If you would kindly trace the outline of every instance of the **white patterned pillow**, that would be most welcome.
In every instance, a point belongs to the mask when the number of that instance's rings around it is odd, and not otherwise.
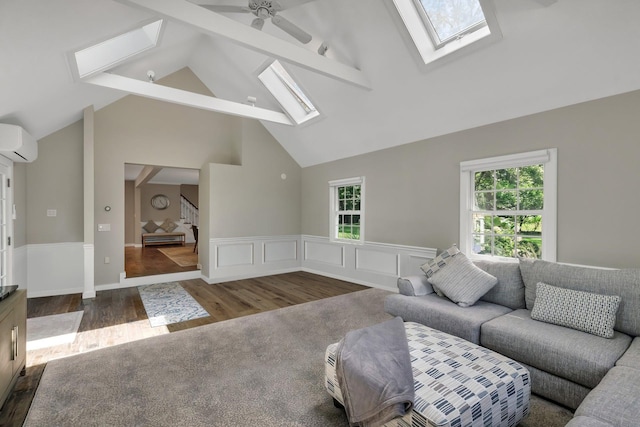
[[[539,282],[536,287],[536,297],[531,314],[532,319],[563,326],[607,338],[612,338],[614,334],[614,327],[616,320],[616,313],[622,298],[618,296],[602,295],[593,293],[562,288]]]
[[[428,278],[429,278],[436,272],[445,266],[452,258],[454,256],[460,252],[455,244],[453,246],[439,254],[433,259],[424,264],[420,267]],[[435,293],[440,296],[444,296],[442,291],[432,284]]]
[[[438,289],[448,298],[462,307],[468,307],[472,305],[498,283],[497,278],[484,271],[473,264],[463,253],[460,252],[452,256],[445,265],[437,270],[427,280],[433,287]]]

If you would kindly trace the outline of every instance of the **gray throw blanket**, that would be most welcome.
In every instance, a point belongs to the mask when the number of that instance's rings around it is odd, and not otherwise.
[[[338,345],[336,359],[336,372],[350,426],[372,427],[381,425],[397,417],[404,416],[413,407],[414,393],[414,383],[406,334],[403,322],[399,317],[365,328],[348,332]]]

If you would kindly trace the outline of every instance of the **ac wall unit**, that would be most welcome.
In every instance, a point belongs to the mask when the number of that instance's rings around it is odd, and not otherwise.
[[[16,162],[32,162],[37,159],[38,149],[38,142],[20,126],[0,123],[0,155],[4,156]]]

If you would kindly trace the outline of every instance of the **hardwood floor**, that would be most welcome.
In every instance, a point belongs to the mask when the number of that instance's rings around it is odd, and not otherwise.
[[[284,307],[367,289],[366,287],[347,282],[303,272],[291,273],[210,285],[199,279],[179,282],[211,316],[152,329],[136,287],[98,292],[94,300],[83,301],[80,294],[28,299],[28,318],[79,311],[85,312],[74,343],[38,350],[28,351],[26,375],[18,380],[13,393],[0,411],[0,426],[22,426],[47,361],[55,359],[180,330]]]
[[[127,278],[191,271],[197,270],[197,266],[182,267],[174,262],[160,251],[161,248],[171,246],[157,246],[137,247],[127,246],[125,249],[125,270]],[[193,248],[193,244],[186,244],[187,247]]]

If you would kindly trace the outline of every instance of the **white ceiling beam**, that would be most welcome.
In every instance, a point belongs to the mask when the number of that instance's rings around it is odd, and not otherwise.
[[[88,83],[100,86],[118,90],[148,98],[196,108],[260,120],[289,125],[293,125],[291,120],[284,113],[204,95],[173,88],[154,83],[134,79],[114,74],[101,73],[83,80]]]
[[[154,177],[163,169],[162,167],[146,165],[141,171],[139,175],[135,178],[135,187],[138,187],[147,183]]]
[[[204,33],[214,36],[224,38],[234,43],[247,48],[321,74],[331,78],[369,90],[371,86],[368,80],[360,70],[332,60],[302,47],[295,45],[209,10],[184,0],[117,0],[122,3],[158,13],[166,17],[193,27]]]

